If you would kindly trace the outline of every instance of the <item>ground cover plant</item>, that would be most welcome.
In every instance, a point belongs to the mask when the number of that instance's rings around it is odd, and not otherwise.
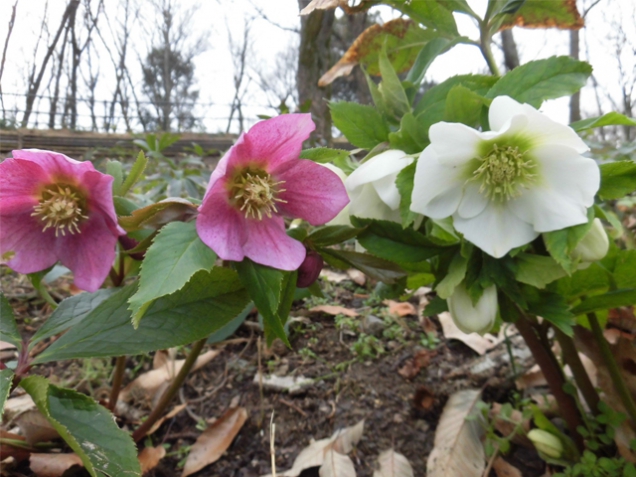
[[[80,162],[54,151],[17,150],[0,164],[0,253],[14,280],[27,279],[52,313],[36,328],[17,324],[21,300],[1,295],[1,341],[17,351],[0,363],[0,405],[8,405],[12,393],[30,397],[34,407],[15,419],[24,434],[2,430],[3,456],[39,475],[60,475],[71,466],[80,466],[91,475],[139,475],[157,466],[167,449],[151,437],[165,421],[187,407],[183,385],[222,352],[204,347],[218,343],[240,349],[225,361],[206,400],[224,392],[228,374],[240,390],[252,386],[252,415],[232,396],[227,407],[211,405],[219,419],[210,422],[193,412],[200,433],[192,445],[179,445],[168,455],[188,476],[219,460],[235,439],[244,473],[296,476],[313,468],[322,476],[379,475],[414,475],[411,464],[388,443],[364,448],[365,420],[344,423],[334,432],[325,432],[294,457],[276,445],[282,428],[299,444],[293,425],[265,412],[265,389],[296,394],[311,385],[334,381],[333,409],[325,412],[333,420],[340,397],[352,407],[357,398],[376,410],[366,425],[375,429],[386,416],[389,405],[425,367],[435,366],[452,376],[454,359],[467,350],[439,344],[438,325],[482,354],[505,342],[498,363],[519,378],[523,360],[535,360],[549,396],[521,396],[509,386],[503,406],[486,399],[498,374],[493,366],[455,387],[445,384],[449,402],[438,401],[428,385],[418,387],[412,400],[415,413],[434,413],[438,422],[434,442],[412,439],[404,446],[427,453],[426,473],[431,476],[502,475],[515,446],[536,449],[544,471],[570,475],[635,476],[636,410],[633,385],[633,343],[621,335],[609,342],[602,330],[621,313],[631,321],[636,300],[636,253],[627,223],[636,187],[636,163],[620,149],[609,161],[591,151],[582,135],[597,127],[612,125],[636,126],[634,119],[615,113],[566,125],[557,123],[538,110],[544,101],[574,94],[584,85],[593,67],[567,56],[531,61],[501,76],[491,54],[492,34],[516,24],[578,28],[582,20],[570,1],[491,0],[483,19],[464,0],[419,2],[385,1],[406,17],[367,32],[322,81],[327,83],[357,63],[365,69],[374,106],[341,101],[329,104],[334,124],[357,151],[302,146],[315,127],[310,114],[285,114],[258,122],[225,153],[206,182],[197,158],[173,163],[161,153],[175,137],[150,135],[135,142],[143,149],[130,168],[111,160],[101,173],[90,161]],[[461,42],[475,47],[492,74],[456,76],[420,93],[425,71],[435,58]],[[71,384],[39,372],[41,366],[83,360],[84,382]],[[386,354],[412,348],[396,371],[405,381],[385,396],[375,385],[388,384]],[[452,12],[468,15],[481,27],[479,40],[459,36]],[[341,6],[348,13],[378,3],[365,1],[358,4],[314,0],[302,13]],[[46,285],[66,270],[72,272],[73,285],[61,294]],[[298,405],[282,397],[278,401],[292,410],[291,421],[308,417]],[[343,270],[352,289],[334,285],[334,270]],[[240,432],[257,434],[257,452],[241,441]],[[599,381],[591,380],[580,351],[594,362]],[[303,299],[310,313],[335,316],[311,321],[299,311]],[[348,308],[330,295],[330,288],[351,298]],[[138,414],[127,403],[144,401],[150,412]],[[331,279],[318,280],[325,263],[331,267]],[[307,372],[283,376],[292,363]],[[394,413],[392,423],[406,427],[404,414]],[[299,349],[297,357],[282,360],[288,348]],[[97,394],[109,374],[110,386]],[[170,407],[177,396],[186,404]],[[325,349],[337,358],[324,361]]]

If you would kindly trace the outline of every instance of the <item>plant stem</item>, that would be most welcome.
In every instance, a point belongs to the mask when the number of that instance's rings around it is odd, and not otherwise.
[[[480,49],[484,58],[486,61],[491,72],[493,76],[500,76],[500,72],[496,62],[493,55],[491,47],[491,37],[489,31],[488,22],[484,20],[479,22],[480,24]]]
[[[600,411],[598,407],[600,400],[598,393],[584,367],[577,350],[571,337],[568,336],[559,329],[555,327],[555,334],[563,352],[564,360],[571,370],[577,385],[593,415],[598,415]]]
[[[607,341],[604,336],[596,314],[592,312],[587,314],[588,319],[594,336],[597,343],[606,366],[610,374],[611,379],[615,389],[618,393],[623,404],[632,422],[632,428],[636,429],[636,405],[630,392],[625,382],[622,377],[620,369],[614,357]]]
[[[145,437],[145,436],[158,419],[162,417],[167,407],[180,388],[206,343],[207,337],[195,342],[181,369],[168,388],[164,393],[156,406],[142,425],[133,432],[132,437],[135,442],[137,442]]]
[[[109,397],[108,408],[111,412],[115,409],[118,398],[123,380],[125,372],[126,358],[125,356],[121,356],[116,358],[116,363],[113,375],[112,386],[111,391]]]
[[[544,375],[570,432],[570,435],[581,453],[585,449],[584,441],[577,428],[584,425],[583,420],[576,402],[573,396],[565,392],[564,387],[566,381],[561,369],[552,353],[550,349],[545,347],[539,338],[531,322],[524,315],[514,323],[531,351],[534,358]]]
[[[54,311],[57,308],[58,304],[52,296],[51,296],[43,283],[41,283],[36,287],[35,287],[38,292],[40,295],[51,307]]]

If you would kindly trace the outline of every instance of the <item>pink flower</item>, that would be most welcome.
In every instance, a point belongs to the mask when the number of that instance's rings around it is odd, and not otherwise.
[[[77,287],[92,292],[99,288],[108,274],[115,257],[115,247],[118,236],[124,233],[117,223],[112,194],[112,177],[96,171],[90,162],[80,162],[55,152],[30,149],[13,151],[13,158],[9,158],[0,164],[0,253],[4,262],[14,270],[21,273],[32,273],[47,269],[58,261],[73,271]]]
[[[334,218],[349,200],[341,179],[330,170],[309,160],[298,159],[302,144],[315,127],[309,114],[287,114],[257,123],[246,133],[241,135],[235,145],[224,155],[211,176],[209,186],[199,210],[197,228],[200,238],[224,260],[240,261],[247,257],[258,263],[284,270],[296,270],[304,260],[306,252],[304,245],[286,234],[283,217],[301,218],[313,225],[323,224]]]

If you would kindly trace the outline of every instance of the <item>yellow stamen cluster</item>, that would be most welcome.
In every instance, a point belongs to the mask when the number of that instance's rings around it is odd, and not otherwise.
[[[264,215],[271,219],[273,213],[278,213],[276,204],[288,202],[276,196],[280,193],[285,192],[286,189],[279,188],[285,181],[276,181],[267,173],[260,171],[258,172],[247,172],[241,175],[233,184],[231,191],[231,197],[235,202],[240,211],[244,212],[246,218],[258,218],[260,221]]]
[[[60,235],[65,236],[67,230],[70,234],[81,233],[78,224],[84,219],[88,219],[81,205],[81,200],[76,191],[65,185],[57,185],[57,191],[53,188],[47,189],[42,193],[42,198],[38,204],[33,208],[34,212],[30,215],[40,218],[45,224],[43,232],[50,228],[55,228],[55,233],[56,237]]]
[[[501,147],[494,145],[493,149],[482,159],[482,164],[474,171],[472,180],[477,180],[481,182],[480,193],[485,194],[489,199],[503,201],[518,197],[522,194],[522,189],[533,183],[536,176],[533,172],[535,166],[532,161],[524,160],[524,154],[519,152],[518,148],[509,146]]]

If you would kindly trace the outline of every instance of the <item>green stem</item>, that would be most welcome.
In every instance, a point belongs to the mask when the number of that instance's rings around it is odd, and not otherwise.
[[[558,341],[563,352],[564,360],[571,370],[576,383],[593,415],[598,415],[600,411],[598,406],[600,402],[599,395],[582,363],[579,354],[571,337],[568,336],[559,329],[555,327],[555,334]]]
[[[116,359],[115,371],[114,369],[111,391],[109,397],[108,408],[111,412],[115,409],[125,372],[126,366],[126,356],[121,356]]]
[[[587,315],[593,334],[598,345],[603,359],[608,370],[615,389],[618,393],[621,400],[632,422],[632,427],[636,430],[636,405],[630,392],[625,382],[622,377],[620,369],[614,357],[607,341],[604,336],[596,314],[592,312]]]
[[[496,62],[493,55],[491,47],[491,36],[489,30],[488,22],[484,20],[485,21],[480,21],[480,49],[485,60],[493,76],[500,76],[500,72]]]
[[[54,310],[57,308],[58,304],[55,300],[49,293],[45,286],[41,282],[36,288],[36,289],[41,296],[52,308]]]
[[[545,347],[541,341],[533,325],[524,315],[515,322],[516,326],[530,350],[536,362],[539,366],[545,377],[551,391],[559,407],[561,414],[566,422],[571,437],[575,443],[579,451],[582,453],[585,447],[583,438],[578,431],[578,426],[585,426],[577,404],[573,396],[565,392],[564,387],[566,383],[565,377],[552,352],[549,347]]]
[[[207,337],[195,342],[181,369],[168,388],[164,393],[156,406],[142,425],[133,432],[132,437],[135,442],[137,442],[144,438],[153,425],[163,416],[166,409],[182,385],[207,341]]]

